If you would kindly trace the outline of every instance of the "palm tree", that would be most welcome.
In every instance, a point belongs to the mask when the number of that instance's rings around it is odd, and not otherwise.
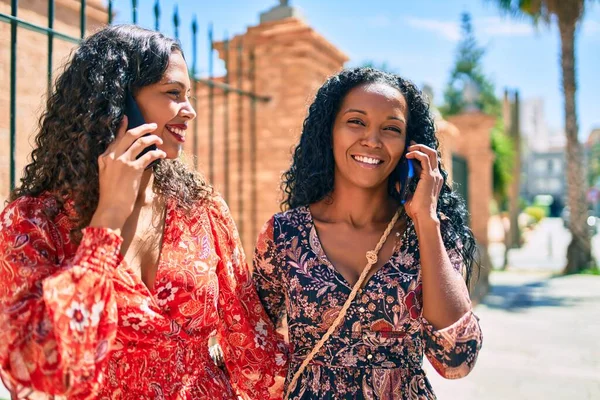
[[[531,17],[534,22],[541,21],[549,24],[553,19],[557,21],[559,29],[561,45],[561,50],[560,54],[565,117],[567,171],[568,205],[570,209],[570,215],[569,228],[572,234],[572,240],[568,247],[567,254],[567,264],[563,273],[572,273],[577,272],[590,266],[592,260],[590,235],[586,225],[587,213],[587,205],[586,201],[587,183],[584,174],[582,146],[578,139],[578,130],[576,100],[576,92],[577,86],[575,72],[575,42],[578,25],[585,11],[585,5],[594,0],[495,0],[500,9],[509,13],[514,16],[524,16]]]

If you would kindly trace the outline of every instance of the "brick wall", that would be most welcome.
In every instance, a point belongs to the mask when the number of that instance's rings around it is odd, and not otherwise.
[[[250,177],[249,126],[244,126],[243,155],[243,183],[244,211],[240,213],[238,202],[239,191],[237,187],[238,172],[236,153],[238,148],[236,139],[229,143],[230,170],[228,202],[237,223],[243,227],[244,248],[248,254],[252,253],[258,230],[278,210],[281,197],[279,186],[282,172],[288,168],[291,160],[291,152],[299,137],[303,120],[314,95],[327,77],[341,69],[347,57],[305,23],[295,18],[288,18],[283,20],[265,23],[248,29],[246,33],[233,38],[229,46],[230,51],[228,71],[233,79],[237,76],[237,45],[241,39],[243,45],[242,76],[249,77],[249,49],[253,47],[255,55],[255,73],[256,93],[270,97],[270,101],[257,103],[257,114],[256,127],[257,137],[256,162],[257,200],[256,215],[250,215],[251,186]],[[219,152],[214,183],[218,190],[223,191],[223,138],[220,133],[216,136],[215,149]],[[206,172],[207,140],[204,136],[198,159]],[[237,138],[237,116],[233,111],[230,122],[230,137]],[[221,59],[225,59],[223,43],[215,43]],[[244,79],[243,89],[250,90],[250,80]],[[230,95],[230,108],[232,100],[237,101],[237,95]],[[249,101],[244,101],[244,107],[249,108]],[[214,132],[222,132],[222,121],[221,126]],[[223,117],[216,117],[219,122]],[[205,93],[200,97],[205,98]]]
[[[451,147],[451,152],[466,158],[468,164],[469,182],[468,181],[469,210],[471,214],[471,225],[478,243],[484,246],[488,245],[487,228],[490,215],[490,202],[492,198],[492,168],[494,157],[491,147],[490,132],[495,123],[495,118],[479,112],[469,112],[447,118],[449,122],[457,128],[459,133],[445,144]]]
[[[17,40],[17,94],[16,147],[17,155],[16,160],[17,182],[31,152],[33,140],[37,129],[39,117],[45,106],[47,83],[47,46],[48,40],[46,35],[18,27]],[[10,135],[9,131],[10,95],[10,31],[12,26],[8,23],[0,22],[0,173],[0,204],[3,205],[9,194],[9,169]],[[76,37],[80,36],[80,2],[75,0],[56,0],[54,29],[62,33]],[[35,0],[20,0],[18,11],[18,18],[47,27],[47,2]],[[93,32],[103,25],[108,18],[100,0],[87,1],[86,13],[87,17],[87,33]],[[54,79],[76,45],[58,39],[54,39],[53,63]],[[0,11],[6,14],[11,14],[10,0],[0,0]]]

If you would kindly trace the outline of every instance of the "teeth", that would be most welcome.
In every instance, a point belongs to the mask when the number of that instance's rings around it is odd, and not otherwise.
[[[354,158],[358,161],[369,164],[373,165],[377,165],[381,163],[381,160],[373,158],[362,156],[354,156]]]
[[[174,127],[170,126],[166,127],[172,132],[176,134],[181,136],[185,136],[185,131],[181,129]]]

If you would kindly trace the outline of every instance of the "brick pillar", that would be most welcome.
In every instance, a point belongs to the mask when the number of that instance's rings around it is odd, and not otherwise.
[[[469,211],[471,215],[471,227],[478,245],[481,265],[479,272],[472,277],[470,289],[472,302],[477,305],[489,290],[489,274],[492,269],[491,260],[487,249],[488,245],[488,232],[487,228],[490,215],[489,209],[493,194],[492,169],[494,157],[491,148],[491,130],[495,123],[495,118],[477,111],[473,111],[449,117],[447,123],[454,127],[452,135],[442,134],[440,138],[443,150],[450,159],[452,154],[456,154],[466,159],[468,166],[468,195]],[[450,168],[452,164],[450,160]]]
[[[476,239],[480,245],[487,247],[488,243],[487,227],[490,216],[490,204],[493,194],[492,169],[494,157],[491,147],[490,132],[495,123],[495,117],[478,112],[469,112],[450,117],[447,120],[458,129],[459,133],[455,138],[453,145],[454,152],[465,158],[468,164],[468,183],[469,209],[471,216],[471,225]]]
[[[290,166],[292,148],[297,143],[308,106],[317,90],[328,76],[340,70],[348,57],[297,17],[291,17],[275,21],[265,22],[232,39],[229,45],[230,52],[228,69],[233,85],[237,85],[237,54],[235,50],[241,40],[244,49],[242,67],[244,79],[243,88],[250,91],[249,71],[249,55],[252,48],[255,56],[255,67],[254,72],[256,93],[271,97],[267,103],[257,103],[256,136],[256,186],[257,194],[256,215],[252,216],[249,210],[252,194],[250,178],[249,129],[244,126],[244,184],[243,188],[244,212],[236,211],[238,191],[232,187],[237,179],[237,168],[230,169],[229,188],[229,204],[238,225],[243,222],[244,247],[249,255],[253,249],[258,231],[271,215],[280,210],[281,193],[279,189],[282,172]],[[238,147],[234,142],[236,112],[231,117],[229,146],[230,160],[234,159]],[[226,59],[223,42],[214,44],[221,59]],[[223,191],[222,182],[215,182],[218,190]],[[221,151],[220,144],[215,143],[215,149]],[[245,100],[245,111],[251,105]],[[220,176],[216,168],[215,177]]]

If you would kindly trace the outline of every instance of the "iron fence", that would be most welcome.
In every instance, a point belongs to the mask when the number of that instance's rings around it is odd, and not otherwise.
[[[213,183],[215,176],[215,137],[216,133],[215,96],[223,96],[222,128],[224,147],[218,150],[223,152],[223,196],[227,202],[230,196],[231,176],[230,144],[232,140],[237,140],[237,151],[235,155],[237,168],[235,190],[239,191],[237,198],[237,220],[242,236],[244,232],[243,225],[246,209],[251,223],[250,232],[256,232],[257,198],[256,163],[256,124],[257,102],[269,102],[269,97],[257,94],[255,80],[255,54],[251,47],[247,52],[248,67],[243,65],[243,55],[244,49],[240,40],[234,50],[237,54],[236,77],[231,77],[229,71],[230,40],[226,34],[223,43],[226,71],[221,83],[214,75],[214,35],[212,23],[207,26],[208,52],[207,57],[208,77],[198,76],[198,42],[199,30],[196,15],[190,21],[192,44],[192,60],[190,74],[193,92],[197,94],[201,85],[207,88],[207,97],[208,117],[206,121],[206,133],[208,137],[208,179]],[[80,11],[79,38],[58,31],[54,28],[55,16],[55,0],[48,0],[47,26],[41,26],[18,17],[19,4],[18,0],[11,0],[11,14],[0,13],[0,22],[10,23],[10,85],[9,102],[10,106],[9,125],[9,162],[10,190],[14,190],[16,183],[16,122],[18,117],[17,102],[17,59],[18,27],[42,34],[47,36],[47,95],[51,95],[53,80],[53,48],[55,39],[77,44],[84,38],[86,31],[86,0],[80,0]],[[234,118],[237,126],[236,138],[230,136],[230,97],[232,93],[238,95]],[[249,144],[250,164],[247,169],[244,164],[243,127],[247,125],[249,133]],[[194,123],[193,133],[192,151],[194,155],[199,154],[199,132],[201,121]],[[153,6],[154,30],[160,30],[161,2],[156,0]],[[176,4],[172,17],[175,38],[179,40],[181,18]],[[134,25],[138,23],[139,4],[137,0],[131,0],[132,11],[131,20]],[[107,10],[107,24],[113,24],[114,8],[114,0],[109,0]],[[242,193],[245,179],[250,183],[249,211]],[[244,90],[241,85],[244,79],[250,82],[251,90]],[[244,113],[244,100],[250,102],[248,114]],[[192,103],[197,110],[198,99],[195,95]],[[197,168],[197,158],[194,156],[194,163]],[[247,72],[244,77],[244,66]]]

